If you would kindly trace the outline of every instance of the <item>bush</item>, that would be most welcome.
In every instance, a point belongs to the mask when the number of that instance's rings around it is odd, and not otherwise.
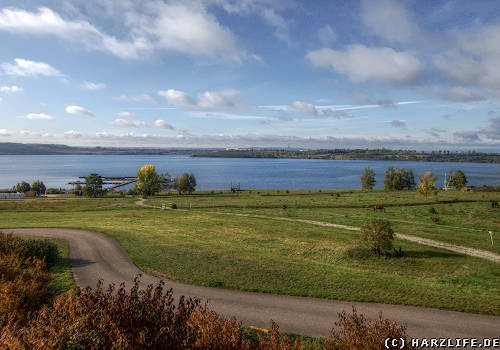
[[[387,319],[383,319],[381,313],[376,321],[369,321],[362,315],[358,314],[356,309],[353,306],[353,312],[349,315],[344,311],[339,314],[339,321],[334,324],[340,329],[338,330],[333,329],[331,335],[333,341],[338,349],[360,350],[377,349],[384,349],[385,338],[404,339],[406,344],[409,344],[408,337],[406,333],[406,327],[400,325]]]
[[[177,207],[176,203],[171,203],[170,205],[171,209],[177,209]]]
[[[135,183],[129,190],[128,188],[127,195],[137,195],[138,193],[137,185]]]
[[[47,194],[59,194],[63,193],[60,189],[52,188],[48,188],[46,191]]]
[[[5,235],[0,232],[0,328],[8,322],[19,322],[25,320],[29,313],[41,306],[46,297],[46,286],[49,276],[47,272],[43,261],[33,257],[26,258],[19,247],[13,244],[14,238],[10,235]],[[0,344],[2,342],[0,333]]]
[[[384,255],[388,255],[392,251],[393,247],[392,242],[394,238],[394,233],[388,220],[380,219],[375,219],[367,224],[363,224],[360,231],[363,245],[371,251],[379,256]]]
[[[0,341],[9,348],[46,348],[46,344],[55,344],[56,348],[73,349],[221,349],[249,350],[254,349],[299,349],[299,340],[294,347],[287,336],[281,339],[278,328],[275,324],[270,337],[259,335],[257,344],[245,338],[241,324],[233,318],[229,319],[220,316],[203,305],[196,299],[181,297],[175,306],[171,289],[165,290],[163,281],[153,288],[151,284],[145,289],[139,289],[138,277],[128,294],[123,285],[117,290],[111,285],[105,292],[100,282],[95,289],[88,287],[84,289],[76,288],[75,294],[62,294],[50,305],[44,307],[23,327],[11,322],[0,331]]]
[[[9,242],[10,246],[25,258],[35,258],[40,260],[44,260],[48,264],[56,263],[59,259],[59,252],[58,248],[56,244],[48,240],[40,239],[28,239],[12,238]]]
[[[429,213],[432,214],[437,214],[437,212],[435,208],[433,207],[432,206],[429,210]]]

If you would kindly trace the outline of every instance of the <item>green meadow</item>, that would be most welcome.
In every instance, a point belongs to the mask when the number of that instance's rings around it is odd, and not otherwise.
[[[96,199],[73,198],[63,199],[33,199],[0,201],[1,228],[33,227],[63,227],[95,230],[113,237],[142,269],[165,278],[191,284],[271,293],[348,300],[424,306],[470,312],[500,315],[500,267],[497,263],[396,239],[393,245],[403,251],[403,257],[379,257],[354,254],[359,244],[359,232],[294,222],[214,214],[210,211],[219,211],[317,220],[353,226],[359,226],[375,217],[383,217],[391,221],[396,231],[500,253],[500,235],[492,248],[487,229],[499,230],[500,210],[491,208],[490,201],[500,197],[498,192],[442,192],[427,198],[412,191],[391,192],[331,191],[248,191],[238,194],[216,191],[204,191],[189,196],[172,194],[147,199],[146,204],[157,205],[175,203],[180,210],[164,210],[138,207],[134,198],[108,197]],[[371,207],[375,204],[385,205],[387,211],[374,213]]]

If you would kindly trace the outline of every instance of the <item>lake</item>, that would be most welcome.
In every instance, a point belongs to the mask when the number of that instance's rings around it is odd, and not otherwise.
[[[222,158],[201,158],[182,155],[14,155],[1,155],[0,160],[0,188],[9,188],[21,181],[33,182],[38,179],[43,181],[48,187],[61,187],[72,188],[67,183],[94,172],[104,176],[134,176],[139,168],[146,164],[153,164],[159,173],[167,171],[174,177],[185,172],[194,172],[198,183],[197,189],[229,189],[231,184],[241,184],[241,189],[360,189],[360,176],[366,167],[371,167],[376,173],[376,188],[383,188],[383,176],[387,167],[400,167],[413,170],[416,177],[429,170],[438,176],[437,185],[442,187],[445,173],[449,174],[451,169],[461,169],[466,175],[470,185],[478,186],[483,185],[500,186],[500,164],[432,162],[407,162],[385,161],[349,160],[274,159]]]

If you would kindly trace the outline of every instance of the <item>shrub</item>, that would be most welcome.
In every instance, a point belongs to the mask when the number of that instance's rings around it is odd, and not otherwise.
[[[363,244],[372,252],[379,256],[390,253],[393,248],[392,241],[394,238],[394,233],[388,220],[380,219],[375,219],[367,224],[363,224],[360,231],[362,239]]]
[[[406,344],[409,344],[406,332],[406,327],[398,324],[387,319],[383,319],[381,313],[376,321],[369,321],[353,307],[353,312],[349,315],[344,311],[339,314],[339,321],[334,324],[340,329],[333,329],[331,335],[333,341],[334,341],[336,348],[340,349],[353,350],[384,349],[385,338],[404,339]]]
[[[59,194],[63,193],[60,189],[52,188],[48,188],[46,191],[47,194]]]
[[[245,338],[241,324],[233,318],[227,319],[210,310],[195,299],[181,297],[175,306],[171,289],[165,290],[163,281],[153,288],[151,284],[145,289],[139,289],[138,277],[129,293],[126,292],[123,285],[117,290],[111,285],[105,292],[100,281],[95,290],[88,287],[84,289],[76,288],[75,294],[62,294],[50,305],[44,307],[23,328],[12,321],[0,331],[0,341],[9,348],[45,348],[48,343],[57,348],[72,349],[228,349],[244,350],[258,349],[281,349],[298,350],[300,345],[298,339],[293,347],[287,335],[281,339],[278,326],[273,324],[270,337],[259,335],[257,344]]]
[[[0,232],[0,330],[9,318],[9,322],[19,322],[25,320],[28,314],[39,307],[46,298],[46,286],[48,279],[48,274],[43,261],[33,257],[26,258],[20,248],[13,244],[14,238],[10,235],[5,235]]]
[[[176,203],[171,203],[170,205],[171,209],[177,209],[177,207]]]
[[[429,213],[432,214],[437,214],[437,212],[435,208],[433,207],[432,206],[429,210]]]
[[[137,184],[134,184],[131,188],[127,190],[127,195],[137,195],[138,193]]]
[[[51,264],[59,260],[59,252],[58,248],[56,244],[48,240],[40,239],[27,239],[13,238],[9,240],[9,244],[14,250],[18,251],[21,256],[25,258],[35,258],[41,260],[45,260],[46,264]]]

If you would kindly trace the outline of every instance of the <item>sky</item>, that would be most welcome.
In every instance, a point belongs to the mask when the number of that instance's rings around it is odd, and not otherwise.
[[[329,0],[306,1],[282,0],[143,0],[71,0],[2,0],[0,8],[0,142],[57,143],[77,146],[162,147],[207,147],[380,148],[424,150],[468,150],[500,152],[500,6],[497,0],[414,0]]]

